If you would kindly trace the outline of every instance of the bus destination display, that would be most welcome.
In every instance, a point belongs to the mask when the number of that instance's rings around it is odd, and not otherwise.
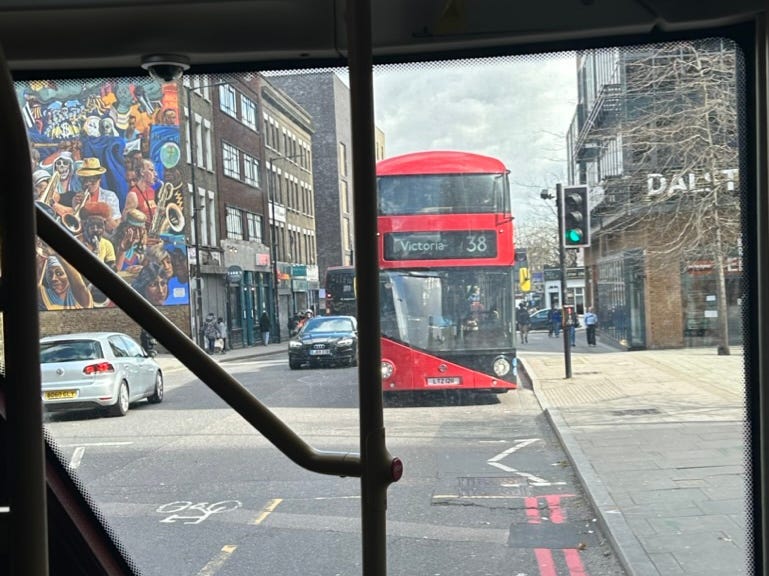
[[[497,242],[495,230],[469,230],[465,231],[398,232],[385,234],[384,241],[384,259],[389,261],[408,260],[430,260],[453,259],[482,258],[493,258],[497,256]]]

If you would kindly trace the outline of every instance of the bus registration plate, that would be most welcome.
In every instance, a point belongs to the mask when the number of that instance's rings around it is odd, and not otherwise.
[[[461,385],[461,377],[427,377],[427,385]]]

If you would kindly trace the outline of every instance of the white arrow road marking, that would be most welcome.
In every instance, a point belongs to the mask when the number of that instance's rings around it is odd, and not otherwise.
[[[72,456],[68,464],[69,470],[74,471],[80,466],[86,446],[112,446],[129,445],[133,442],[99,442],[97,443],[88,443],[76,445]],[[62,445],[62,447],[68,447],[73,445]]]
[[[528,481],[529,485],[541,487],[557,485],[565,485],[567,482],[550,482],[544,479],[529,473],[523,472],[505,465],[498,461],[533,443],[541,440],[537,438],[531,438],[529,439],[523,439],[516,441],[512,447],[491,458],[487,462],[488,464],[504,471],[510,473],[520,476]]]
[[[74,451],[74,452],[67,467],[72,471],[76,470],[80,464],[85,450],[85,446],[78,446]]]
[[[489,463],[496,462],[517,451],[520,449],[540,440],[541,439],[535,438],[530,439],[525,439],[519,440],[510,448],[504,451],[488,460]]]

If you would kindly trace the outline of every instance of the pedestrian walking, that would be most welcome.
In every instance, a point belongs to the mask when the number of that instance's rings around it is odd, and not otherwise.
[[[584,321],[586,329],[586,333],[587,341],[588,346],[596,346],[596,331],[598,320],[598,318],[594,311],[593,307],[589,307],[587,311],[584,316]]]
[[[562,314],[559,308],[552,309],[551,322],[552,331],[554,337],[559,337],[562,326]]]
[[[521,343],[528,343],[528,335],[531,323],[531,318],[525,303],[523,301],[519,307],[517,317],[520,333],[520,337]]]
[[[270,333],[271,325],[269,316],[266,311],[263,311],[260,317],[259,321],[260,329],[264,346],[268,346],[270,338]]]
[[[227,325],[224,321],[222,317],[218,317],[217,322],[217,329],[219,333],[219,337],[222,341],[222,346],[221,353],[224,354],[227,352],[229,346],[228,341],[228,336]]]
[[[548,309],[547,314],[548,338],[549,337],[553,337],[553,321],[552,319],[553,309]]]
[[[215,317],[213,313],[209,312],[203,324],[203,334],[207,343],[207,350],[209,354],[214,354],[215,348],[215,343],[216,339],[219,335],[219,333]]]
[[[565,328],[569,330],[569,337],[571,346],[576,346],[576,327],[580,324],[575,310],[573,307],[566,307],[566,316],[564,324]]]

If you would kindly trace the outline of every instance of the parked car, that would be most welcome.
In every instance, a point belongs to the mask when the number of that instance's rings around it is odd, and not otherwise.
[[[40,354],[42,385],[42,400],[47,411],[57,411],[99,408],[112,416],[123,416],[128,412],[130,404],[145,398],[151,403],[158,403],[163,400],[164,392],[163,374],[159,365],[135,340],[126,334],[115,332],[87,332],[43,337],[40,341]]]
[[[297,369],[306,364],[311,367],[335,365],[352,366],[357,365],[357,353],[358,343],[356,318],[352,316],[320,316],[308,320],[296,336],[289,341],[288,357],[290,369]]]
[[[537,330],[550,330],[551,321],[547,318],[551,309],[542,309],[535,312],[530,315],[531,320],[530,331]]]

